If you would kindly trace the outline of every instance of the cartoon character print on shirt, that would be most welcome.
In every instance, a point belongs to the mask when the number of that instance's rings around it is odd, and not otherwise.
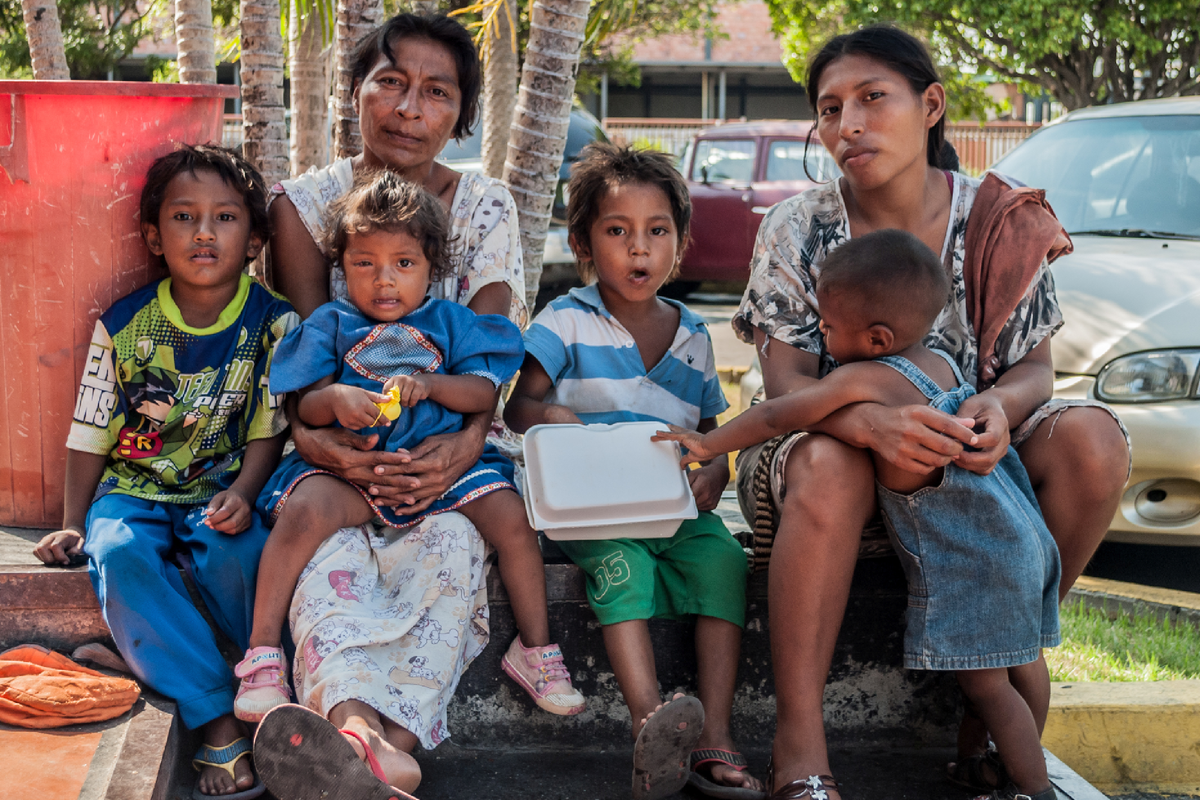
[[[356,667],[363,667],[370,671],[381,672],[381,668],[366,652],[362,647],[351,647],[345,649],[342,654],[345,661],[348,665]]]
[[[443,528],[435,522],[428,527],[420,526],[406,538],[406,543],[420,543],[416,559],[422,561],[431,556],[436,556],[439,560],[443,560],[449,555],[459,550],[465,550],[469,545],[466,532]]]
[[[328,577],[328,581],[338,597],[344,600],[351,600],[361,602],[362,598],[360,594],[354,591],[354,582],[357,577],[357,573],[343,570],[335,570],[330,573]]]
[[[168,454],[189,441],[200,416],[192,411],[184,414],[180,424],[166,428],[171,412],[178,404],[176,383],[169,373],[154,366],[133,375],[127,388],[126,425],[119,430],[116,453],[127,460],[159,457],[169,445]]]

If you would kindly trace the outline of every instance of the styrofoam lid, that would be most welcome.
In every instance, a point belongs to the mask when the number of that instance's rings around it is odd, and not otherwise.
[[[526,432],[524,443],[529,496],[532,510],[539,527],[574,526],[589,524],[614,524],[652,519],[695,517],[694,500],[685,474],[679,465],[680,451],[676,442],[651,442],[651,434],[666,427],[657,422],[633,422],[608,425],[538,425]]]

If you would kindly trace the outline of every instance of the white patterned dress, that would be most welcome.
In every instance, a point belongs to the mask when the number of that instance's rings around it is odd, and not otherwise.
[[[325,542],[303,572],[292,600],[289,621],[297,650],[292,674],[298,702],[326,716],[335,705],[350,699],[362,701],[416,735],[427,750],[447,739],[446,708],[464,670],[487,646],[489,634],[484,542],[469,521],[457,512],[445,512],[406,529],[365,527],[343,529]],[[451,271],[447,278],[431,287],[430,295],[466,304],[482,286],[502,280],[511,287],[513,300],[509,316],[517,325],[525,325],[524,283],[515,204],[503,184],[479,175],[464,175],[452,202]],[[287,194],[315,241],[322,241],[324,209],[352,186],[351,160],[344,159],[273,187],[272,196]],[[331,270],[331,298],[344,297],[347,289],[341,267]],[[511,442],[490,439],[508,453]],[[507,432],[494,426],[494,434]]]

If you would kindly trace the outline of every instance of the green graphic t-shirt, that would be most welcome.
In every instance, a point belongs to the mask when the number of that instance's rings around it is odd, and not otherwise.
[[[186,325],[170,294],[170,277],[139,290],[116,302],[97,322],[83,374],[67,444],[70,449],[109,456],[96,497],[115,492],[163,502],[203,503],[231,484],[240,467],[248,441],[272,437],[287,427],[281,397],[269,393],[269,367],[275,343],[300,322],[287,300],[243,275],[236,295],[211,327],[199,330]]]

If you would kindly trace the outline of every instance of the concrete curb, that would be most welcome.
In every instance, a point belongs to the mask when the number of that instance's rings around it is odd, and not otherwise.
[[[1200,793],[1200,679],[1152,682],[1080,682],[1052,684],[1051,707],[1043,737],[1043,745],[1106,793],[1142,791],[1184,794]],[[1119,613],[1136,614],[1200,627],[1200,594],[1082,576],[1070,592],[1067,602],[1080,603],[1115,618]]]
[[[1068,602],[1076,602],[1105,613],[1112,619],[1122,612],[1130,615],[1149,616],[1175,623],[1184,621],[1200,629],[1200,594],[1084,576],[1078,579],[1068,594]]]

